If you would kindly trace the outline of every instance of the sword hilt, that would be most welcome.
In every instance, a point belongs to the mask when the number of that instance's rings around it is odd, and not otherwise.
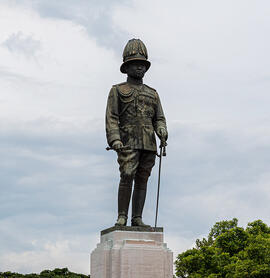
[[[166,140],[161,140],[160,146],[161,150],[161,154],[162,156],[166,156],[166,147],[167,145]]]
[[[163,147],[162,155],[165,156],[166,156],[166,146]]]

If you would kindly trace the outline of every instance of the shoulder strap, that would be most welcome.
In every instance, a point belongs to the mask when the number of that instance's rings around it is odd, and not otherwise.
[[[152,90],[156,92],[156,89],[153,88],[145,84],[144,83],[145,86]]]

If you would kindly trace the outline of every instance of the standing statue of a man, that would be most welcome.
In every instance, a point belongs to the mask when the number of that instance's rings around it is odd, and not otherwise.
[[[115,225],[125,226],[127,223],[128,211],[132,190],[132,185],[134,180],[134,187],[132,199],[132,215],[131,226],[148,226],[142,222],[142,214],[145,201],[147,186],[147,182],[154,164],[157,150],[155,134],[160,138],[164,146],[168,137],[166,122],[158,94],[155,89],[143,84],[143,78],[151,64],[148,60],[147,50],[143,42],[138,39],[130,39],[123,50],[123,63],[120,68],[121,72],[127,74],[127,82],[114,85],[110,91],[107,104],[106,115],[106,133],[108,144],[117,152],[120,174],[120,181],[118,193],[118,218]]]

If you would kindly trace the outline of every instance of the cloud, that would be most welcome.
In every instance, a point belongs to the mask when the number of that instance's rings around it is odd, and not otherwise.
[[[164,189],[163,205],[164,221],[167,214],[172,215],[167,225],[182,235],[186,231],[194,231],[198,234],[203,234],[215,221],[227,218],[238,217],[242,221],[248,222],[255,218],[261,218],[269,222],[269,217],[264,209],[258,207],[258,203],[263,202],[264,206],[268,203],[269,195],[267,178],[269,166],[269,144],[264,142],[269,136],[269,128],[264,125],[264,138],[262,143],[261,134],[257,126],[249,125],[245,127],[241,126],[224,129],[213,127],[199,126],[182,125],[174,127],[173,137],[168,149],[168,161],[164,169]],[[170,181],[170,189],[167,193],[166,178]],[[168,198],[171,205],[167,209]]]
[[[149,1],[135,0],[132,6],[119,5],[114,9],[113,18],[114,23],[117,28],[129,33],[129,37],[139,37],[146,43],[152,65],[145,80],[160,92],[161,97],[168,119],[187,120],[191,122],[217,122],[222,123],[230,121],[238,122],[260,120],[267,115],[269,116],[266,105],[269,101],[269,83],[261,82],[262,78],[269,75],[269,56],[266,50],[270,45],[270,40],[265,34],[270,23],[264,9],[270,5],[266,0],[259,3],[242,1],[223,1],[219,2],[207,1],[170,1],[170,5],[163,1]]]
[[[75,2],[71,0],[60,0],[55,2],[40,0],[36,1],[28,0],[22,1],[14,1],[19,5],[27,6],[28,8],[35,9],[41,16],[45,18],[62,19],[72,21],[85,27],[89,35],[95,38],[98,44],[106,47],[107,48],[117,50],[123,46],[123,42],[127,36],[126,32],[121,31],[114,26],[111,16],[115,6],[120,4],[126,6],[130,5],[130,1],[124,0],[110,0],[96,1],[78,0]]]
[[[38,239],[34,239],[31,243],[33,247],[34,251],[12,252],[8,252],[0,257],[1,261],[1,266],[7,269],[13,269],[14,272],[24,273],[29,271],[29,264],[31,264],[31,271],[38,273],[42,270],[48,269],[52,270],[56,267],[63,268],[68,266],[69,270],[74,272],[81,273],[89,273],[90,265],[90,260],[88,252],[85,249],[85,241],[94,243],[94,240],[97,241],[97,238],[95,234],[90,234],[86,237],[73,237],[72,239],[66,238],[60,238],[52,242],[48,240],[46,241]],[[76,265],[73,264],[74,260],[78,261]],[[14,266],[14,261],[16,263]]]
[[[84,27],[69,20],[46,18],[42,18],[34,10],[22,6],[2,5],[0,13],[7,16],[0,16],[2,37],[0,43],[5,43],[16,33],[20,39],[33,38],[39,41],[42,46],[35,54],[35,59],[31,59],[15,51],[9,51],[3,44],[0,48],[1,67],[0,76],[1,93],[0,100],[2,105],[1,112],[0,154],[1,174],[0,245],[0,271],[8,270],[26,273],[39,272],[44,269],[65,266],[74,271],[89,273],[89,253],[97,242],[98,231],[106,227],[104,223],[109,223],[113,216],[113,208],[115,204],[112,200],[114,194],[116,203],[116,192],[110,174],[118,168],[110,165],[114,155],[105,153],[106,145],[103,126],[104,105],[110,87],[120,74],[118,72],[119,66],[112,51],[98,46],[94,38],[89,37]],[[101,202],[106,211],[100,210]],[[103,220],[97,224],[96,217]],[[101,199],[95,198],[97,194]],[[104,169],[108,169],[104,174]]]
[[[82,26],[67,20],[49,19],[42,18],[33,10],[24,9],[20,6],[13,8],[3,5],[0,14],[4,15],[4,11],[8,16],[0,16],[2,36],[0,42],[1,73],[0,78],[2,92],[0,99],[6,104],[0,113],[2,117],[28,119],[57,115],[63,117],[102,117],[104,113],[104,107],[109,89],[113,83],[120,79],[119,65],[113,52],[103,47],[98,46],[95,40],[87,35],[86,29]],[[22,38],[21,31],[23,29],[23,38],[33,38],[43,46],[35,54],[35,59],[29,59],[24,55],[18,57],[17,52],[11,52],[3,45],[18,33],[17,37]],[[17,107],[11,110],[10,107]],[[25,105],[20,105],[21,101]]]
[[[41,49],[41,45],[40,41],[34,39],[30,36],[26,36],[21,32],[16,32],[18,33],[11,34],[9,38],[7,40],[2,43],[2,45],[7,47],[9,51],[14,52],[21,53],[27,56],[28,57],[35,56],[36,52]]]
[[[73,123],[65,123],[66,129],[58,126],[45,124],[40,121],[39,123],[26,123],[23,127],[18,123],[13,123],[6,129],[5,124],[1,125],[0,148],[1,159],[0,163],[1,167],[0,228],[1,239],[0,266],[1,271],[8,270],[23,272],[39,272],[43,269],[63,266],[68,266],[70,270],[89,273],[89,254],[97,242],[98,231],[105,228],[107,223],[111,224],[114,214],[114,209],[116,201],[116,177],[112,177],[118,168],[111,166],[110,154],[105,151],[105,139],[99,128],[89,128],[92,122],[88,122],[88,128],[77,126],[75,129]],[[27,260],[34,263],[24,265]],[[105,210],[99,210],[102,203]]]

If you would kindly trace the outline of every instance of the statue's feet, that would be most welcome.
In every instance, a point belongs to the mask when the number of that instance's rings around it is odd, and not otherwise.
[[[147,227],[151,227],[151,226],[144,223],[143,222],[141,217],[133,217],[131,221],[131,225],[134,226]]]
[[[119,215],[121,216],[118,216],[117,222],[114,224],[117,226],[126,226],[127,222],[127,217],[123,215]]]

